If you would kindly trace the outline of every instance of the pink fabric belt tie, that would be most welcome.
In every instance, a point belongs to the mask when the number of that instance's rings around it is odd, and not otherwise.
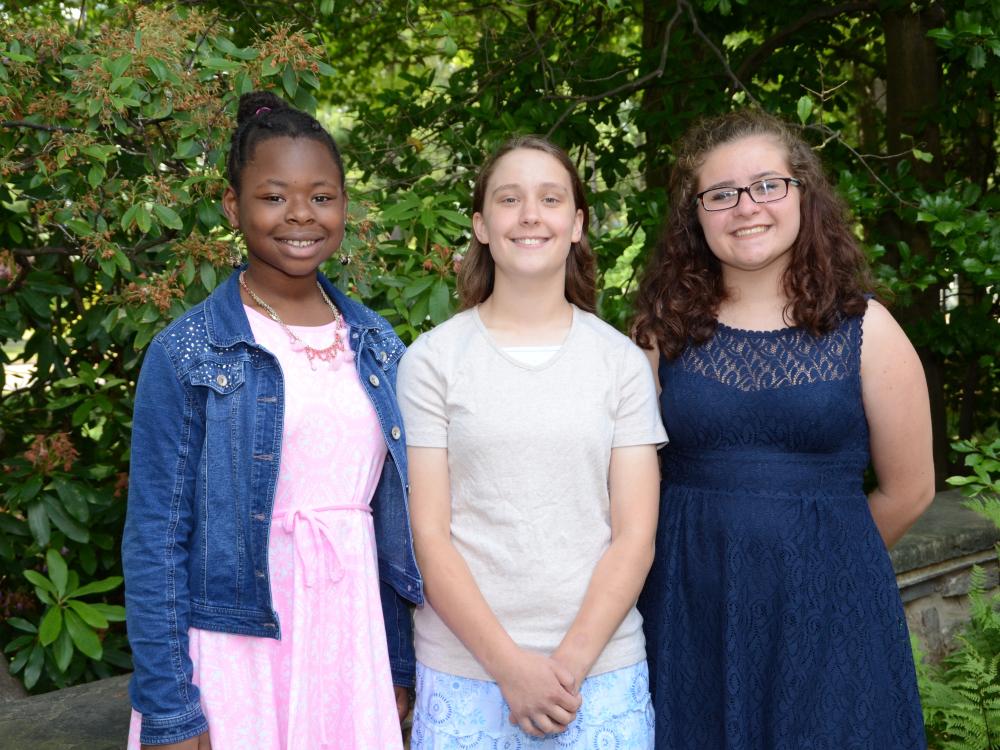
[[[293,534],[296,553],[302,565],[306,587],[313,587],[313,565],[309,564],[311,556],[314,561],[318,555],[307,556],[307,550],[318,553],[321,548],[325,546],[329,552],[330,564],[327,569],[327,575],[334,584],[343,578],[344,570],[336,551],[335,540],[332,529],[327,525],[326,518],[329,511],[362,511],[371,514],[371,507],[367,504],[341,504],[273,513],[272,520],[281,522],[281,527],[286,533]]]

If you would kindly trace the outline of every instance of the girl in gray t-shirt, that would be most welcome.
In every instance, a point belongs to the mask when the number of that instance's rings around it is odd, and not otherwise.
[[[665,442],[651,371],[642,352],[623,335],[595,317],[594,259],[587,240],[588,210],[580,178],[566,153],[543,138],[523,137],[508,142],[482,167],[473,195],[473,237],[457,281],[464,311],[416,340],[401,362],[397,381],[409,452],[411,516],[416,550],[430,606],[416,611],[417,692],[412,748],[518,746],[530,736],[547,738],[531,747],[592,747],[610,743],[632,748],[653,748],[653,725],[641,621],[634,605],[652,559],[659,484],[656,445]]]

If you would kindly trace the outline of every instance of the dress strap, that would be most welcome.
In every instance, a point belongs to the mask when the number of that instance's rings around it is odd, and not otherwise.
[[[333,511],[359,511],[371,513],[371,507],[367,504],[338,504],[309,508],[302,508],[289,511],[281,511],[273,514],[273,520],[278,521],[285,532],[294,535],[295,553],[299,559],[307,588],[313,586],[313,576],[312,567],[308,564],[310,560],[321,559],[318,553],[324,547],[328,550],[330,563],[326,570],[330,580],[335,583],[343,579],[344,569],[337,554],[333,532],[327,523],[328,514]]]

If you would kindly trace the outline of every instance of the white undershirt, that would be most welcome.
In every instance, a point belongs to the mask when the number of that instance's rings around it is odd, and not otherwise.
[[[509,356],[520,363],[532,367],[537,367],[549,361],[561,348],[561,344],[554,345],[528,346],[520,346],[502,347],[502,351]]]

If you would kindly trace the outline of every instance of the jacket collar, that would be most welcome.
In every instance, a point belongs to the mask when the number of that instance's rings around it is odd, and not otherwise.
[[[212,345],[220,347],[228,347],[240,342],[254,345],[255,341],[245,312],[240,294],[239,273],[246,268],[245,264],[234,270],[206,300],[206,323],[208,338]],[[382,325],[379,316],[362,304],[350,298],[331,283],[323,274],[319,272],[318,277],[321,284],[342,315],[347,325],[353,329],[380,329]]]

